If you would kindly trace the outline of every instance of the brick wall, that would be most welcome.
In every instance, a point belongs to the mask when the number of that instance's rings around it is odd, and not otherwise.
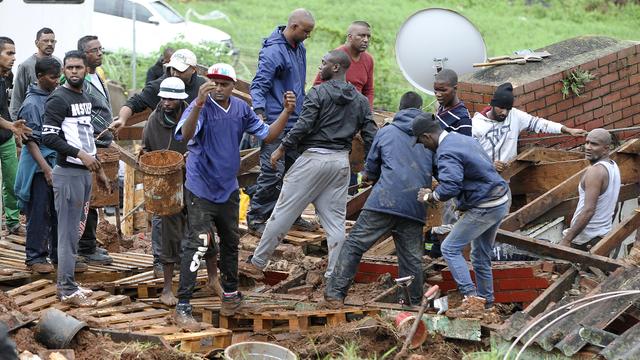
[[[514,87],[515,102],[514,106],[531,114],[561,123],[569,127],[575,127],[589,130],[599,127],[610,128],[623,128],[640,125],[640,45],[634,45],[531,82]],[[484,108],[490,101],[496,86],[480,84],[460,82],[458,86],[459,97],[465,102],[471,114]],[[564,99],[561,92],[563,78],[577,68],[587,70],[596,75],[596,79],[587,84],[583,90],[583,95],[579,97],[571,94]],[[568,147],[573,147],[583,143],[583,139],[575,139],[564,137],[536,142],[536,145]],[[624,131],[616,134],[620,140],[640,133],[636,131]],[[535,142],[526,142],[531,145]]]

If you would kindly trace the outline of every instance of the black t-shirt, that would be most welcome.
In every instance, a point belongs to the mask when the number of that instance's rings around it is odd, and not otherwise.
[[[95,157],[96,149],[91,122],[91,112],[92,106],[91,101],[86,94],[73,91],[61,85],[51,93],[46,102],[43,125],[43,135],[42,140],[45,145],[57,152],[57,165],[64,167],[86,168],[77,156],[80,149]]]
[[[0,75],[0,117],[1,117],[8,121],[12,121],[9,110],[8,94],[7,90],[10,84],[4,76]],[[0,144],[3,144],[13,137],[13,133],[9,130],[5,129],[0,129]]]

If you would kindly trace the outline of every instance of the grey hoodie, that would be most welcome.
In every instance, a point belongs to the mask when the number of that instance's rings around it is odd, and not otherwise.
[[[368,153],[377,130],[367,98],[356,90],[354,86],[342,80],[330,80],[314,87],[309,91],[305,98],[300,116],[293,129],[289,132],[282,142],[284,148],[296,149],[301,153],[310,148],[321,148],[333,150],[351,150],[351,145],[354,135],[359,131],[363,139],[365,147],[365,153]]]

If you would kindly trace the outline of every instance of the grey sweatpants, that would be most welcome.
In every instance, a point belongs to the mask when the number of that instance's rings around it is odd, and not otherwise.
[[[79,240],[84,231],[89,205],[92,183],[91,173],[85,169],[55,166],[53,170],[53,181],[54,199],[58,222],[58,258],[57,281],[57,291],[59,296],[68,296],[75,292],[78,288],[75,280],[74,273]]]
[[[283,185],[274,210],[267,223],[259,244],[254,253],[252,263],[261,269],[265,268],[275,249],[287,233],[294,222],[309,204],[313,203],[322,226],[326,233],[329,256],[329,263],[324,277],[330,277],[345,239],[345,225],[347,194],[350,172],[348,152],[343,151],[324,154],[308,150],[298,157],[283,179]]]

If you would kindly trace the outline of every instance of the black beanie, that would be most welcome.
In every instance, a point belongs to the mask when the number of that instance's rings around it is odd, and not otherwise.
[[[490,103],[491,106],[496,106],[505,109],[510,110],[513,106],[514,100],[513,91],[513,87],[511,83],[504,83],[497,87],[497,88]]]

